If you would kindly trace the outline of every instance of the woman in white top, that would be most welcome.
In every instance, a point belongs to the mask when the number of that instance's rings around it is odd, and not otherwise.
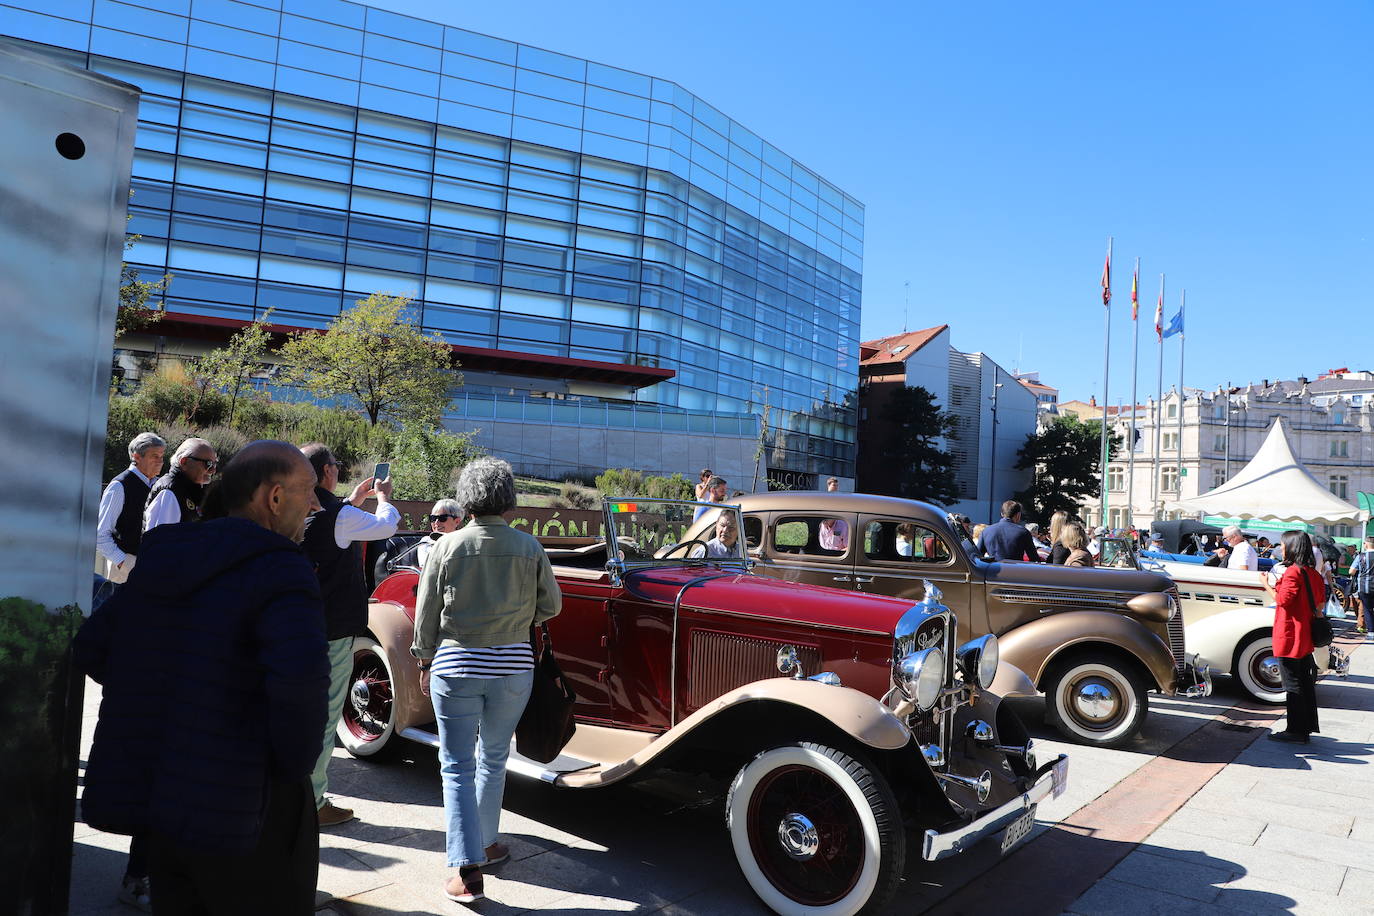
[[[431,532],[420,540],[416,548],[416,566],[422,570],[430,552],[440,537],[459,528],[465,515],[455,499],[441,499],[433,505],[430,516]]]

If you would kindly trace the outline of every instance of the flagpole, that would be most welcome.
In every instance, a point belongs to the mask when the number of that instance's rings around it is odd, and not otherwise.
[[[1182,500],[1183,440],[1184,384],[1183,380],[1184,364],[1185,335],[1183,331],[1184,313],[1184,308],[1186,301],[1186,290],[1181,289],[1180,309],[1179,314],[1180,327],[1179,331],[1180,341],[1179,390],[1180,400],[1178,414],[1177,455],[1178,463],[1177,474],[1178,498]]]
[[[1108,500],[1107,496],[1108,470],[1107,466],[1108,454],[1107,424],[1109,412],[1108,387],[1110,364],[1110,267],[1113,238],[1109,236],[1106,260],[1102,282],[1103,286],[1104,321],[1104,370],[1100,446],[1100,500],[1101,516],[1098,524],[1105,526],[1108,515]]]
[[[1137,402],[1138,354],[1138,298],[1139,258],[1137,257],[1133,276],[1132,297],[1133,348],[1132,371],[1132,385],[1131,394],[1132,408],[1129,437],[1127,445],[1128,455],[1126,525],[1127,529],[1134,529],[1133,516],[1134,500],[1133,477],[1135,441],[1137,428],[1136,406]]]
[[[1162,507],[1163,498],[1160,477],[1162,459],[1161,452],[1161,430],[1163,423],[1162,384],[1163,356],[1162,341],[1162,305],[1165,288],[1165,274],[1161,272],[1159,298],[1156,311],[1156,328],[1158,353],[1157,394],[1153,427],[1152,470],[1151,497],[1153,518],[1157,521],[1162,519],[1163,514]]]

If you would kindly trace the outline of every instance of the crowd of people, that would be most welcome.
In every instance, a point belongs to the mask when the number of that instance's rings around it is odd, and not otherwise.
[[[389,477],[363,479],[346,498],[336,497],[341,465],[328,445],[257,441],[240,450],[221,470],[212,444],[196,437],[179,445],[163,475],[165,440],[146,432],[129,443],[130,464],[102,492],[98,522],[98,602],[73,643],[74,664],[102,686],[101,709],[85,773],[81,815],[90,826],[132,837],[118,899],[155,913],[304,914],[314,911],[320,831],[355,818],[326,795],[335,731],[353,676],[353,639],[366,632],[368,595],[359,545],[392,537],[400,524]],[[559,613],[562,599],[547,557],[535,538],[506,524],[516,505],[513,471],[505,461],[482,457],[462,469],[455,498],[436,502],[421,550],[413,652],[419,689],[433,701],[438,728],[450,876],[443,892],[464,904],[483,898],[482,869],[504,862],[510,851],[496,839],[509,743],[530,692],[534,667],[533,628]],[[375,498],[375,512],[360,507]]]

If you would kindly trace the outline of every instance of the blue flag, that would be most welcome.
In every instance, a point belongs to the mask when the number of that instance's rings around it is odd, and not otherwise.
[[[1170,321],[1169,325],[1163,331],[1162,337],[1167,338],[1175,334],[1182,334],[1184,331],[1184,311],[1181,305],[1179,310],[1176,314]]]

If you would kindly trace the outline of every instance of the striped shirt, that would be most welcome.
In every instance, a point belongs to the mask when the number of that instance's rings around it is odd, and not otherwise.
[[[522,642],[483,648],[468,648],[453,646],[441,646],[433,658],[431,673],[438,676],[486,679],[497,678],[519,674],[534,668],[533,650],[529,642]]]

